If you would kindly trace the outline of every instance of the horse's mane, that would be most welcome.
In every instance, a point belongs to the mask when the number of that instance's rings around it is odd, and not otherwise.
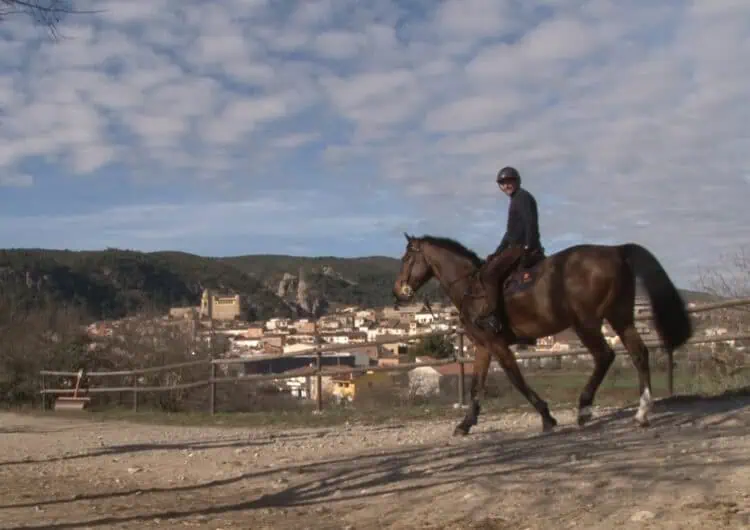
[[[451,238],[434,236],[429,235],[425,235],[418,239],[448,251],[456,253],[470,260],[474,266],[479,267],[484,263],[484,260],[478,256],[475,252],[469,249],[459,242]]]

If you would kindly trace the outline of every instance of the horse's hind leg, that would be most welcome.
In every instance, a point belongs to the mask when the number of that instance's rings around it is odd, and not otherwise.
[[[536,392],[530,388],[522,374],[518,365],[514,354],[506,345],[494,343],[493,346],[493,352],[496,356],[500,365],[513,385],[528,401],[539,413],[542,419],[543,427],[544,432],[550,431],[557,425],[557,421],[550,413],[547,402],[540,398]]]
[[[639,381],[640,403],[635,419],[640,426],[645,427],[649,425],[648,415],[652,409],[653,403],[651,388],[651,382],[649,360],[649,351],[639,334],[635,326],[632,316],[629,315],[619,321],[610,321],[610,323],[627,350],[638,373]]]
[[[592,353],[594,360],[594,369],[583,390],[579,397],[578,416],[577,422],[581,426],[591,419],[593,402],[597,391],[615,358],[615,353],[606,340],[601,330],[601,321],[595,325],[581,326],[576,326],[575,331],[583,344]]]

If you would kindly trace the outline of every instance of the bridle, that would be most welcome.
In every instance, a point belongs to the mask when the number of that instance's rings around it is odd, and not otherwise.
[[[468,297],[474,299],[485,297],[483,293],[478,294],[472,293],[471,286],[476,282],[470,282],[467,286],[457,305],[458,312],[463,313],[463,302]],[[478,267],[473,270],[451,281],[446,287],[447,290],[460,281],[474,277],[473,279],[478,281],[482,285],[482,279],[479,273],[481,269]],[[437,268],[428,258],[421,249],[416,248],[409,244],[406,252],[414,254],[419,253],[434,272]],[[407,281],[411,278],[411,274],[414,264],[414,259],[411,259],[408,264],[405,284],[409,289],[411,294],[416,292]],[[426,294],[423,297],[423,303],[425,307],[430,313],[433,318],[436,318]],[[399,301],[394,292],[395,302],[394,309],[399,309]]]

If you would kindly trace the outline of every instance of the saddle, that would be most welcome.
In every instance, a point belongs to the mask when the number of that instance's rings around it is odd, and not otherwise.
[[[539,252],[533,254],[527,258],[528,261],[523,266],[519,263],[515,265],[511,271],[506,276],[502,284],[502,291],[504,295],[513,294],[524,291],[533,285],[538,278],[540,271],[540,264],[544,261],[545,257],[543,253]]]

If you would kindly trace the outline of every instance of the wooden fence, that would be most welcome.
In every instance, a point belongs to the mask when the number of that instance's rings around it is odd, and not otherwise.
[[[327,376],[347,375],[357,371],[378,372],[403,372],[419,367],[434,367],[455,363],[459,363],[458,400],[461,405],[465,405],[465,363],[473,362],[472,358],[464,356],[464,331],[459,328],[449,331],[438,331],[409,335],[404,337],[383,339],[359,344],[319,344],[293,354],[257,355],[250,358],[226,358],[198,360],[132,370],[88,372],[84,376],[93,379],[102,379],[110,377],[133,377],[133,386],[105,387],[96,386],[85,390],[86,394],[132,392],[132,409],[138,411],[139,393],[160,392],[209,387],[208,411],[214,415],[216,411],[216,389],[219,384],[233,382],[277,381],[309,376],[315,378],[317,407],[318,411],[322,410],[322,377]],[[457,335],[458,354],[450,358],[428,362],[408,363],[391,366],[376,366],[323,371],[322,358],[324,353],[347,351],[363,347],[381,345],[435,336],[447,336]],[[306,371],[296,370],[292,373],[258,374],[239,376],[218,376],[216,366],[242,364],[257,361],[304,356],[314,354],[316,359],[315,366]],[[138,386],[138,376],[204,365],[208,370],[207,378],[200,381],[164,386]],[[42,396],[42,409],[46,409],[46,395],[72,395],[72,388],[46,388],[46,377],[77,377],[79,372],[42,370],[40,374],[40,392]],[[591,355],[587,349],[580,348],[564,351],[542,351],[516,353],[517,359],[561,358],[565,357]],[[700,305],[688,309],[689,314],[750,305],[750,297]],[[728,341],[750,341],[750,334],[729,334],[712,337],[691,338],[686,345],[717,343]],[[674,394],[674,356],[669,354],[667,362],[667,383],[669,396]],[[646,345],[652,350],[662,347],[657,341],[647,341]],[[652,316],[648,314],[635,317],[640,321],[650,320]],[[619,353],[627,351],[620,345],[613,350]]]

